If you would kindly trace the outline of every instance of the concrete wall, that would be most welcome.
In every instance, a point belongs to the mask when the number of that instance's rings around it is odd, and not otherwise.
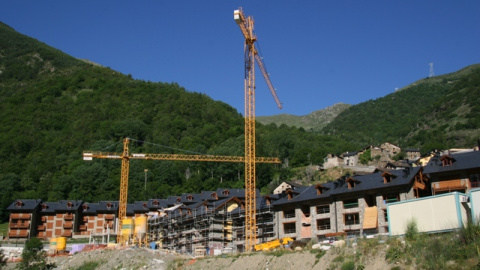
[[[467,223],[468,212],[468,206],[461,202],[466,199],[466,195],[456,192],[429,197],[393,203],[387,205],[389,231],[390,235],[401,235],[405,234],[405,230],[408,223],[413,220],[416,221],[419,232],[437,232],[453,230],[459,228]]]

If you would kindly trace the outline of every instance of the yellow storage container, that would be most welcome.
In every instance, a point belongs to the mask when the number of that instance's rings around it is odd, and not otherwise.
[[[66,249],[66,237],[58,237],[57,240],[57,250],[60,251],[65,251]]]
[[[138,235],[144,234],[146,233],[147,219],[145,216],[140,216],[135,218],[135,234]]]
[[[134,226],[133,219],[129,218],[130,219],[124,219],[122,223],[122,229],[121,233],[124,238],[128,238],[128,236],[132,234]]]

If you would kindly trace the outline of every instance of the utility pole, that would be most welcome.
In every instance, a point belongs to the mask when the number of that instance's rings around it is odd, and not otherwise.
[[[144,169],[145,177],[145,188],[144,186],[145,190],[146,192],[147,178],[148,169]]]

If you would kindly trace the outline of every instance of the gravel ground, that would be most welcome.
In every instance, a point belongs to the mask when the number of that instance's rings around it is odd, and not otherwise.
[[[169,267],[175,259],[181,260],[189,258],[164,251],[153,250],[141,248],[126,248],[124,249],[109,249],[95,250],[84,252],[80,252],[73,255],[63,255],[52,257],[48,257],[48,262],[53,262],[57,266],[54,269],[62,270],[79,269],[87,263],[98,263],[98,266],[94,269],[105,270],[120,269],[124,270],[137,269],[152,269],[165,270],[169,268]],[[14,269],[17,263],[8,263],[6,269]]]

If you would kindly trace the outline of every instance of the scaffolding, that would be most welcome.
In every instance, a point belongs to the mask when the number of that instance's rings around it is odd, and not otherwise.
[[[202,206],[196,209],[190,210],[185,208],[180,211],[167,212],[160,216],[151,217],[148,222],[148,237],[150,241],[155,242],[158,247],[162,249],[166,249],[180,253],[195,255],[195,250],[199,250],[205,249],[207,255],[217,255],[223,253],[235,253],[245,251],[245,215],[244,211],[238,208],[234,210],[228,208],[227,203],[217,208],[213,202],[207,206]],[[276,239],[276,235],[274,231],[274,210],[270,206],[257,210],[257,235],[259,241],[264,242]]]

